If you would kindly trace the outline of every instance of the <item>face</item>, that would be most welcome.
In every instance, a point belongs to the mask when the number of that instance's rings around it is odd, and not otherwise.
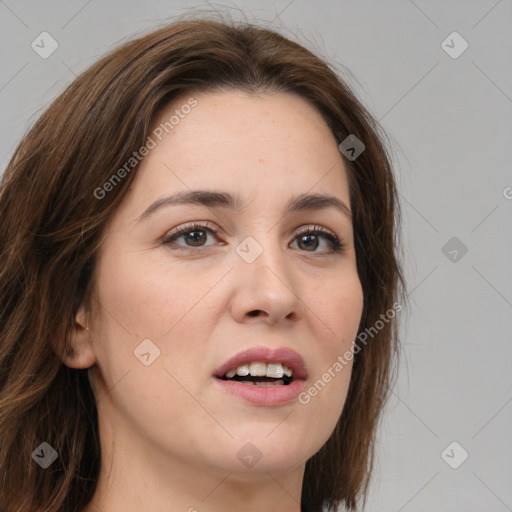
[[[339,357],[352,348],[362,313],[363,295],[356,267],[347,173],[335,140],[319,113],[299,96],[276,92],[250,96],[238,91],[192,94],[198,104],[185,109],[189,95],[165,109],[152,127],[152,147],[142,161],[128,193],[110,221],[98,256],[90,330],[95,366],[90,369],[104,434],[130,440],[140,453],[155,452],[163,459],[206,470],[228,470],[244,479],[267,471],[282,475],[298,470],[326,442],[342,412],[351,376],[351,359],[339,370]],[[201,190],[238,197],[237,209],[220,200],[185,204],[160,201],[175,194]],[[253,362],[276,363],[262,367],[272,375],[266,379],[251,377],[220,380],[228,370]],[[296,208],[286,209],[297,197],[310,194],[332,196],[348,210],[324,202],[295,204]],[[157,128],[170,119],[178,108],[181,114],[168,134]],[[281,377],[279,362],[293,370],[291,383]],[[261,365],[248,368],[256,374]],[[244,358],[243,352],[256,349]]]

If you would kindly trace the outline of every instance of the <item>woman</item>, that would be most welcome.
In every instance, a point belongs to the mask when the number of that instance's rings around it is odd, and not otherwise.
[[[377,424],[393,383],[392,364],[398,360],[397,313],[402,308],[405,289],[397,252],[398,208],[394,178],[378,126],[340,78],[323,61],[299,45],[271,31],[253,26],[205,19],[181,20],[118,48],[82,74],[57,98],[23,139],[3,175],[0,193],[0,250],[2,261],[0,285],[1,380],[0,457],[2,511],[196,511],[243,510],[290,511],[355,510],[361,497],[365,502],[372,469]]]

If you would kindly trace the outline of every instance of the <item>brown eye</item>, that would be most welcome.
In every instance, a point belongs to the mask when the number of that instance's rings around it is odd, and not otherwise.
[[[191,241],[193,246],[200,246],[204,244],[207,238],[207,234],[205,236],[206,230],[193,230],[183,234],[180,236],[183,236],[185,241],[189,240],[190,241]]]
[[[336,235],[330,231],[320,226],[315,226],[312,228],[310,227],[302,228],[297,236],[300,241],[298,245],[302,244],[301,248],[304,247],[306,252],[323,252],[315,250],[319,247],[320,239],[328,240],[331,246],[331,250],[327,252],[341,252],[345,246]]]
[[[308,251],[311,247],[314,251],[319,245],[319,241],[317,235],[311,234],[308,234],[304,235],[300,235],[300,239],[299,246],[300,246],[301,242]]]
[[[167,234],[164,238],[161,243],[165,245],[174,245],[173,249],[178,249],[197,248],[206,247],[206,242],[209,234],[217,235],[218,230],[211,224],[206,225],[200,224],[188,224],[179,227]],[[182,237],[185,241],[185,245],[175,243],[175,241]]]

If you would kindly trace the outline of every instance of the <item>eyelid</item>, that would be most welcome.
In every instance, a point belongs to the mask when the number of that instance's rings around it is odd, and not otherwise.
[[[180,225],[168,232],[164,235],[163,239],[168,239],[172,237],[176,234],[181,234],[184,232],[191,231],[195,229],[209,229],[216,234],[221,230],[212,223],[208,221],[193,221],[191,222]]]
[[[336,234],[332,231],[329,229],[322,226],[308,224],[310,225],[306,225],[299,227],[295,233],[295,236],[298,236],[304,233],[317,232],[319,232],[332,235],[338,238]]]

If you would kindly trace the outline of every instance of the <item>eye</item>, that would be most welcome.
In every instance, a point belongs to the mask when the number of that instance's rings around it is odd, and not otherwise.
[[[170,232],[162,239],[161,243],[165,245],[175,245],[174,241],[184,236],[184,240],[192,243],[192,245],[186,246],[179,246],[175,249],[182,249],[186,250],[188,248],[193,249],[202,247],[207,238],[207,233],[216,235],[218,233],[218,229],[211,223],[202,224],[194,223],[190,223],[178,227]]]
[[[331,250],[327,253],[337,253],[343,251],[344,245],[334,233],[327,229],[320,226],[314,226],[313,228],[306,226],[301,228],[300,228],[296,236],[299,240],[299,244],[301,244],[307,248],[313,248],[313,250],[307,249],[307,252],[319,252],[314,250],[319,246],[319,238],[323,237],[324,239],[328,240],[331,246]]]
[[[193,251],[202,247],[207,247],[206,242],[209,234],[216,235],[219,230],[211,223],[190,223],[178,227],[165,235],[160,244],[169,246],[172,250],[189,250]],[[343,251],[344,245],[334,233],[327,229],[320,226],[304,226],[296,233],[295,240],[298,240],[298,244],[305,248],[306,252],[323,253],[323,251],[316,251],[320,244],[321,239],[327,240],[332,248],[326,252],[329,254]],[[176,244],[176,240],[182,237],[187,245]]]

